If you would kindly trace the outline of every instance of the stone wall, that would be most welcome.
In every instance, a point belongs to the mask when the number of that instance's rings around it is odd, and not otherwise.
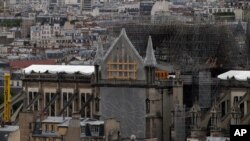
[[[124,138],[129,138],[133,134],[138,138],[145,138],[145,131],[146,123],[145,118],[146,112],[145,108],[146,92],[144,88],[126,88],[116,87],[118,88],[110,87],[101,87],[100,89],[101,103],[101,119],[104,119],[113,118],[120,122],[121,130],[121,137]]]

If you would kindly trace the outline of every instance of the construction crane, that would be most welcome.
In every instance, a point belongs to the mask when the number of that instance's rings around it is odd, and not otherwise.
[[[4,76],[4,108],[3,119],[4,123],[10,123],[11,121],[11,109],[10,96],[11,98],[10,91],[10,75],[9,73],[5,73]]]

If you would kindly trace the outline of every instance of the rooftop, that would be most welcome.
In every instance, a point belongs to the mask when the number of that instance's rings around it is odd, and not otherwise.
[[[69,117],[52,117],[50,116],[48,117],[41,122],[46,123],[60,123],[64,122],[69,119],[72,119]]]
[[[79,73],[87,75],[90,75],[94,73],[94,66],[90,66],[74,65],[75,66],[67,65],[32,65],[24,69],[23,70],[25,74],[31,74],[32,72],[39,73],[49,73],[53,74],[60,73],[65,73],[70,74]]]
[[[13,60],[15,61],[10,61],[10,67],[13,69],[22,69],[30,66],[31,65],[35,64],[39,65],[37,64],[44,65],[51,65],[55,64],[55,60]]]
[[[0,132],[13,132],[19,130],[19,126],[15,126],[5,125],[4,127],[0,127]]]
[[[250,79],[250,71],[246,70],[231,70],[229,71],[228,71],[222,74],[218,75],[218,78],[222,80],[235,79],[239,81],[248,81],[246,80]]]
[[[57,126],[69,126],[69,120],[73,119],[71,118],[73,117],[63,117],[55,116],[51,117],[53,116],[49,116],[41,122],[46,123],[54,123],[59,125]],[[94,119],[86,118],[80,118],[80,125],[82,126],[86,126],[86,124],[93,125],[100,125],[104,124],[104,121]]]

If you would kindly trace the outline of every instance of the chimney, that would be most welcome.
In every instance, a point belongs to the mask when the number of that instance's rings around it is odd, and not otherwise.
[[[73,113],[72,115],[72,119],[80,119],[81,115],[78,113]]]
[[[180,79],[181,72],[180,69],[176,69],[175,76],[176,74],[175,78],[176,76],[176,79]]]

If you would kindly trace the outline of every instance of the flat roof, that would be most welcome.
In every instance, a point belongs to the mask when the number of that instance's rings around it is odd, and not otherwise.
[[[75,65],[32,65],[22,70],[26,74],[31,74],[32,72],[39,73],[49,73],[53,74],[60,73],[65,73],[70,74],[79,73],[87,75],[90,75],[94,73],[94,66]]]
[[[0,132],[13,132],[19,130],[19,126],[5,125],[4,127],[0,127]]]
[[[104,121],[100,120],[93,119],[87,118],[81,118],[80,121],[80,126],[86,126],[86,124],[93,125],[100,125],[104,124]],[[63,127],[68,127],[69,125],[69,120],[65,121],[64,123],[60,124],[58,124],[58,126]]]
[[[228,71],[217,76],[217,78],[218,78],[222,80],[234,79],[240,81],[248,81],[246,80],[250,79],[250,71],[248,70],[231,70],[229,71]]]
[[[57,116],[53,117],[49,116],[41,122],[46,123],[62,123],[66,121],[67,120],[71,119],[71,117],[61,117]]]

